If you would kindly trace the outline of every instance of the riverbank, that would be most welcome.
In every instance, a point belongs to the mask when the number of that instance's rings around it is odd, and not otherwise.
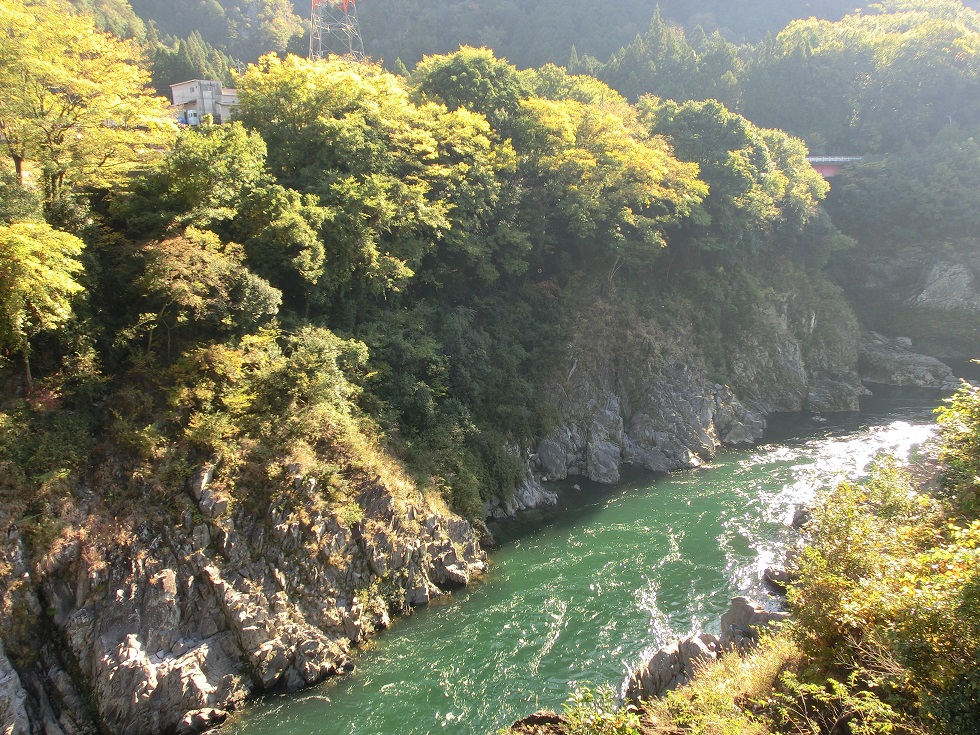
[[[775,735],[804,732],[977,733],[980,709],[975,696],[980,635],[977,623],[977,562],[980,555],[977,471],[980,467],[980,389],[965,385],[939,414],[939,478],[932,456],[904,467],[894,458],[882,458],[864,483],[841,482],[823,489],[810,509],[804,531],[806,545],[793,557],[787,603],[794,619],[746,655],[719,654],[724,642],[703,634],[661,649],[630,678],[626,693],[640,708],[615,710],[577,693],[560,714],[542,714],[520,720],[508,732],[512,735],[560,735],[616,732],[623,735],[676,735],[709,731]],[[732,608],[741,606],[746,623],[753,616],[749,606],[736,600]],[[732,626],[733,612],[729,611],[722,636]]]
[[[759,574],[786,544],[786,525],[796,505],[829,477],[861,475],[861,468],[880,450],[905,452],[929,434],[932,404],[894,401],[879,403],[877,415],[831,417],[826,423],[799,416],[800,440],[720,453],[713,462],[698,470],[656,477],[632,477],[616,488],[580,482],[580,491],[568,486],[557,509],[543,509],[515,526],[493,554],[490,572],[479,585],[458,591],[448,603],[431,606],[396,624],[358,657],[356,670],[304,694],[267,697],[232,720],[236,735],[340,735],[415,735],[429,731],[482,735],[543,707],[558,709],[568,696],[570,682],[617,685],[649,651],[693,629],[710,629],[735,595],[761,593]]]

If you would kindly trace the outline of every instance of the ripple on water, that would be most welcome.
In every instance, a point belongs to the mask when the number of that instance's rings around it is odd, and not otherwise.
[[[232,726],[242,735],[423,735],[430,733],[484,735],[540,707],[560,708],[571,682],[609,683],[618,686],[627,670],[670,638],[713,627],[733,594],[758,592],[761,570],[777,558],[787,539],[786,525],[798,504],[810,502],[818,488],[840,480],[858,478],[882,450],[904,457],[932,433],[927,414],[908,421],[893,415],[879,424],[850,427],[837,433],[721,454],[710,469],[640,482],[610,492],[582,493],[585,506],[499,549],[487,581],[459,594],[451,604],[433,606],[397,624],[359,657],[357,671],[311,692],[291,697],[272,697],[251,709]]]

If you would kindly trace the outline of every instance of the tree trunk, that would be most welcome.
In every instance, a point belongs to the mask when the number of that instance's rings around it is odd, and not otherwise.
[[[25,346],[23,350],[23,354],[26,378],[27,382],[28,392],[31,392],[33,388],[33,383],[29,358],[29,348]]]

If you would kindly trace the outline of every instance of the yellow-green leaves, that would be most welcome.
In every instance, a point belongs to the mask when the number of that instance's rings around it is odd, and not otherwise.
[[[112,186],[130,171],[160,157],[160,147],[168,141],[175,127],[165,100],[147,94],[148,73],[141,67],[141,52],[134,42],[122,41],[95,29],[92,18],[74,14],[62,0],[0,0],[0,34],[5,38],[0,53],[0,128],[6,151],[22,181],[35,181],[49,202],[59,197],[65,186]]]
[[[28,384],[31,380],[29,359],[31,339],[41,332],[56,329],[72,317],[71,298],[83,289],[75,279],[83,270],[78,258],[84,246],[80,239],[70,234],[58,231],[43,223],[17,223],[0,227],[0,347],[21,353],[24,359]]]
[[[527,151],[525,168],[530,182],[546,196],[541,208],[557,215],[551,229],[557,231],[569,245],[576,245],[611,256],[609,266],[615,268],[625,260],[635,263],[649,262],[665,244],[663,233],[667,226],[690,214],[692,208],[707,194],[707,187],[697,179],[698,165],[678,161],[662,139],[648,136],[629,114],[625,115],[614,109],[568,100],[531,99],[523,103],[524,120],[520,147]]]

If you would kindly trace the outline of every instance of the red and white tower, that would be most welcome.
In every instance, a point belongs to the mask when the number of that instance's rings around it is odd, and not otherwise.
[[[313,60],[326,57],[330,54],[347,55],[359,60],[365,57],[363,42],[360,35],[356,12],[355,0],[311,0],[311,29],[309,58]]]

